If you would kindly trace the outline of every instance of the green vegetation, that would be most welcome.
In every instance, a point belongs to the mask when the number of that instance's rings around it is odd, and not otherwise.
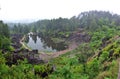
[[[24,34],[30,32],[30,31],[35,32],[41,34],[42,37],[47,36],[51,37],[54,41],[58,42],[60,41],[67,40],[71,35],[76,33],[77,34],[81,33],[82,32],[77,29],[83,29],[85,33],[86,31],[91,37],[91,38],[89,42],[81,43],[77,48],[62,55],[49,61],[48,63],[40,64],[32,64],[28,63],[26,59],[17,61],[17,63],[10,66],[5,63],[10,61],[7,58],[11,52],[9,51],[8,51],[4,54],[0,51],[0,75],[0,79],[117,79],[118,70],[119,66],[118,65],[120,54],[120,21],[120,16],[116,14],[112,14],[108,12],[98,11],[91,11],[89,12],[85,12],[81,13],[78,17],[73,17],[69,19],[65,19],[61,18],[50,20],[44,20],[38,21],[22,27],[20,26],[16,26],[16,25],[11,29],[11,33],[22,33]],[[0,45],[0,50],[11,48],[10,47],[10,41],[9,32],[6,24],[0,22]],[[25,30],[27,31],[20,30],[20,28],[29,28]],[[1,30],[1,29],[5,29],[4,30]],[[80,40],[77,41],[81,42]],[[11,58],[12,60],[12,55]]]
[[[14,25],[10,27],[10,30],[11,34],[19,33],[22,34],[26,34],[30,32],[30,30],[29,26],[28,26],[24,24],[14,24]]]
[[[7,50],[10,48],[10,39],[9,41],[10,37],[9,39],[10,35],[8,26],[1,21],[0,22],[0,49]]]
[[[56,64],[56,70],[53,75],[49,75],[53,77],[51,78],[56,78],[58,77],[60,79],[60,78],[67,79],[108,79],[117,79],[118,67],[118,60],[120,53],[119,47],[120,49],[119,40],[120,42],[119,36],[117,37],[115,36],[120,34],[119,33],[119,31],[112,31],[111,33],[111,30],[116,30],[112,28],[107,28],[105,32],[105,29],[103,34],[102,32],[103,30],[101,29],[98,34],[98,31],[93,33],[90,33],[93,35],[90,43],[81,44],[79,47],[72,51],[68,52],[65,54],[53,60],[52,61],[53,64]],[[103,43],[105,45],[104,40],[111,43],[106,44],[106,46],[102,46]],[[67,76],[64,77],[63,74],[64,76],[63,72],[66,72]],[[105,40],[105,38],[109,38],[108,40]],[[111,55],[111,51],[113,51],[112,53]],[[96,35],[97,33],[98,35]]]

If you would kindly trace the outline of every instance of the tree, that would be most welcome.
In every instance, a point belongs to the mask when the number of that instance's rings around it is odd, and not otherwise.
[[[1,20],[0,22],[0,49],[9,49],[10,43],[10,39],[9,38],[10,34],[9,29],[6,23],[5,25]]]

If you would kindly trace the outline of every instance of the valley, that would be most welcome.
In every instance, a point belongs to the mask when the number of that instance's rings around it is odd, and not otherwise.
[[[0,21],[0,79],[119,79],[120,73],[119,74],[120,50],[120,15],[104,11],[90,11],[86,12],[81,12],[78,16],[74,16],[69,19],[67,18],[60,18],[48,20],[39,20],[31,23],[23,24],[15,24],[13,23],[12,27],[9,23],[7,24],[6,24],[2,21]]]

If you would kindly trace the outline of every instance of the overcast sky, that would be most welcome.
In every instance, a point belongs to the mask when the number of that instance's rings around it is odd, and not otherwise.
[[[51,19],[61,17],[65,18],[69,18],[75,15],[77,15],[82,12],[92,10],[102,10],[109,11],[115,13],[120,14],[120,0],[0,0],[0,20],[6,20],[10,21],[17,20],[36,19]]]

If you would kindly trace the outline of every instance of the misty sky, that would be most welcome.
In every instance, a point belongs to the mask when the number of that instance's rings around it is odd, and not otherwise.
[[[4,20],[11,21],[16,20],[33,19],[51,19],[61,17],[65,18],[69,18],[75,15],[77,15],[82,12],[92,10],[102,10],[109,11],[115,13],[120,14],[120,1],[118,0],[0,0],[0,20]]]

